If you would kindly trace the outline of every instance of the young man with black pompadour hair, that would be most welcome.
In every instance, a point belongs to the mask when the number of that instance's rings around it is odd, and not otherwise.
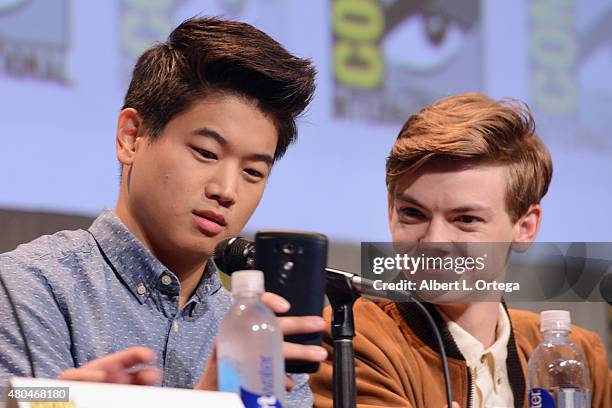
[[[192,18],[181,23],[164,42],[151,47],[138,59],[118,122],[116,134],[117,157],[122,167],[119,197],[115,210],[104,210],[88,230],[68,231],[42,237],[0,256],[0,272],[14,297],[34,359],[35,375],[67,379],[207,389],[216,387],[215,359],[211,355],[219,325],[229,308],[232,296],[221,285],[217,269],[211,258],[215,245],[225,238],[238,235],[259,204],[272,167],[297,136],[296,118],[310,103],[315,87],[315,70],[309,61],[293,56],[269,36],[249,24],[215,18]],[[0,297],[0,377],[32,375],[21,337],[5,296]],[[323,319],[316,316],[278,318],[285,335],[323,331]],[[288,406],[312,406],[306,375],[294,375],[288,381],[289,392]],[[327,355],[322,347],[284,343],[284,358],[320,361]],[[279,314],[290,307],[281,297],[266,293],[263,301]]]

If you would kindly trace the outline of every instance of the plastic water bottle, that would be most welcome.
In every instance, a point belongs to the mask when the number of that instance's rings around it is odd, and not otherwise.
[[[218,364],[218,378],[220,391],[239,393],[246,408],[257,407],[283,407],[285,400],[285,384],[284,361],[282,347],[283,337],[274,314],[261,300],[261,296],[264,291],[264,277],[260,270],[235,271],[231,276],[232,293],[234,300],[229,312],[221,324],[217,342]]]
[[[570,312],[566,311],[553,310],[541,312],[541,329],[545,339],[540,343],[529,360],[528,371],[529,407],[542,408],[554,407],[559,408],[579,408],[590,407],[590,387],[589,370],[583,352],[567,338],[571,330]]]

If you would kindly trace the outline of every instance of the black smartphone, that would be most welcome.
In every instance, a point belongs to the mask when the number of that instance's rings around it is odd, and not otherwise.
[[[291,304],[291,309],[284,315],[295,316],[322,315],[325,291],[325,268],[327,264],[328,238],[324,235],[316,233],[280,230],[265,230],[257,233],[255,237],[255,269],[262,270],[264,274],[266,291],[275,293],[283,297]],[[286,360],[286,373],[310,373],[318,371],[319,363],[296,360]],[[307,345],[321,345],[323,333],[317,333],[285,336],[285,341]]]

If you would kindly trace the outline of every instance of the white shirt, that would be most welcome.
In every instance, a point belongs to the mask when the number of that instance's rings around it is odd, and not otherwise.
[[[505,408],[514,406],[513,395],[509,382],[506,364],[507,352],[507,346],[510,336],[511,327],[509,319],[502,305],[500,303],[495,341],[491,346],[485,349],[481,342],[474,337],[455,322],[447,319],[447,326],[453,338],[466,361],[474,383],[473,402],[473,408]]]

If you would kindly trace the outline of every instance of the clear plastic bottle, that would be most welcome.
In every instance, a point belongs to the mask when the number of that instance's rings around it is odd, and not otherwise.
[[[567,338],[571,330],[570,312],[561,310],[553,310],[541,312],[541,329],[545,339],[540,343],[529,360],[528,371],[529,406],[540,408],[556,407],[561,408],[579,408],[590,407],[590,386],[589,369],[582,351]]]
[[[261,270],[235,271],[231,276],[233,303],[219,330],[217,345],[219,391],[239,393],[246,408],[257,407],[283,407],[285,402],[285,384],[284,361],[282,347],[283,337],[274,314],[261,300],[261,296],[264,291],[264,278]]]

